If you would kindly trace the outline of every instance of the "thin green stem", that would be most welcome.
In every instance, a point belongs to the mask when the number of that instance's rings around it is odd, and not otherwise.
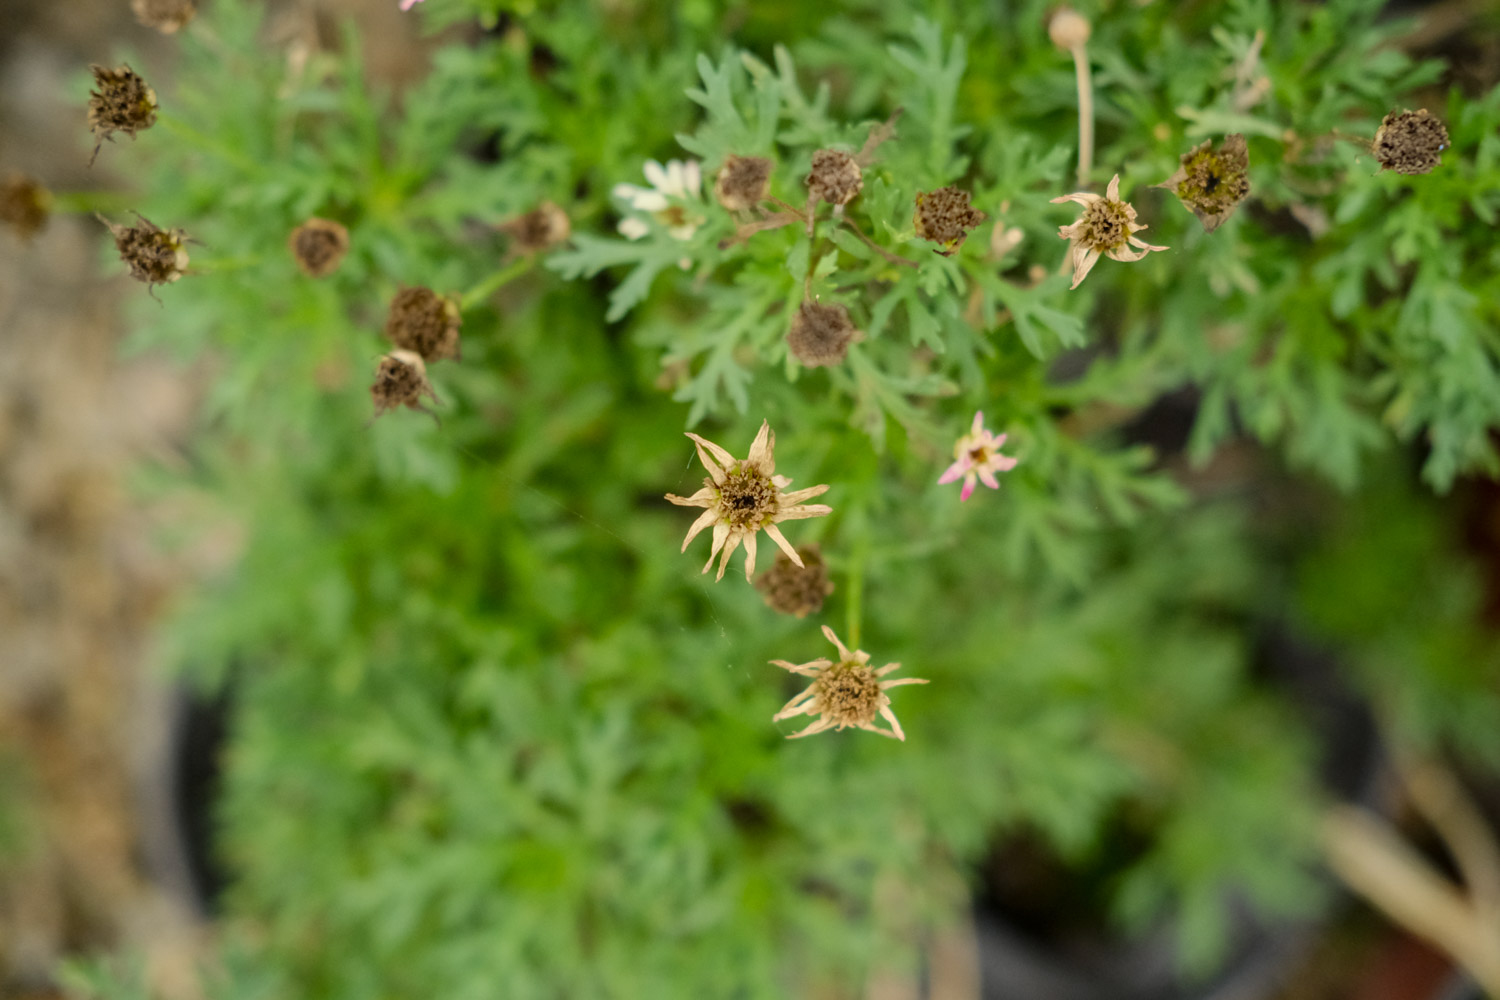
[[[858,507],[851,511],[848,526],[854,539],[848,566],[848,577],[846,607],[846,625],[847,645],[853,649],[859,649],[862,627],[862,604],[864,577],[870,554],[870,539],[867,520],[863,508]]]
[[[529,271],[534,263],[535,255],[527,255],[516,259],[500,268],[465,292],[460,298],[460,308],[465,311],[482,303],[503,286]]]

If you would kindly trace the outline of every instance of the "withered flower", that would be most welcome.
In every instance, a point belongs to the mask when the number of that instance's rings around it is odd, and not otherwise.
[[[157,29],[164,34],[174,34],[192,20],[196,13],[196,0],[131,0],[131,8],[140,24]]]
[[[512,251],[524,254],[532,254],[546,251],[565,242],[571,236],[571,226],[569,218],[562,208],[550,201],[545,201],[536,208],[497,227],[510,238]]]
[[[316,217],[312,217],[293,230],[288,239],[288,245],[300,270],[309,277],[324,277],[336,271],[349,250],[350,243],[347,229],[338,222]]]
[[[188,241],[187,233],[180,229],[164,230],[136,212],[141,225],[132,228],[115,224],[101,216],[97,216],[110,230],[122,260],[129,266],[132,277],[148,285],[150,291],[154,285],[176,282],[185,272],[190,259],[185,245]]]
[[[773,722],[803,714],[820,716],[811,725],[787,738],[794,739],[814,734],[831,728],[839,730],[852,726],[904,741],[904,733],[890,706],[887,690],[895,686],[930,683],[925,679],[907,678],[884,681],[880,678],[899,669],[902,664],[892,663],[876,670],[868,666],[870,655],[863,650],[849,651],[826,624],[821,631],[835,645],[840,656],[837,662],[822,658],[798,665],[782,660],[772,660],[772,664],[794,673],[814,678],[812,684],[786,704],[773,718]],[[892,726],[888,731],[875,725],[877,714]]]
[[[795,548],[803,564],[797,565],[783,552],[778,552],[772,566],[755,577],[754,585],[762,594],[767,605],[775,611],[801,618],[822,609],[826,597],[835,590],[818,545],[814,543]]]
[[[1169,247],[1152,245],[1138,239],[1134,234],[1148,227],[1137,223],[1135,209],[1119,199],[1119,174],[1109,182],[1106,195],[1102,196],[1088,192],[1079,192],[1052,199],[1052,203],[1075,202],[1086,206],[1077,223],[1060,227],[1059,237],[1070,240],[1068,261],[1073,271],[1072,288],[1077,289],[1102,254],[1123,262],[1139,261],[1151,251],[1164,251]],[[1131,247],[1140,248],[1132,252]]]
[[[1249,192],[1248,163],[1248,148],[1243,134],[1236,133],[1227,136],[1217,149],[1213,149],[1212,140],[1208,140],[1181,156],[1179,169],[1163,183],[1156,186],[1173,192],[1203,225],[1205,232],[1212,232],[1229,216]]]
[[[0,182],[0,222],[13,228],[19,238],[27,241],[44,226],[49,215],[52,198],[50,193],[33,178],[14,171]]]
[[[861,168],[855,157],[848,153],[831,149],[823,149],[815,152],[812,159],[811,170],[806,179],[810,197],[814,202],[826,201],[838,206],[845,206],[862,191],[863,181]]]
[[[774,474],[774,434],[764,420],[745,460],[737,460],[722,447],[688,431],[687,435],[695,444],[699,458],[710,474],[701,490],[686,498],[667,493],[666,499],[679,506],[694,506],[708,508],[691,526],[682,546],[682,552],[703,529],[713,526],[713,546],[702,572],[706,573],[722,551],[717,578],[721,580],[731,554],[743,542],[745,549],[745,573],[747,581],[752,579],[757,547],[757,532],[763,530],[798,567],[803,561],[776,526],[781,521],[822,516],[832,512],[827,505],[804,505],[804,501],[828,491],[828,484],[820,485],[785,494],[778,492],[792,482],[790,478]]]
[[[98,140],[90,164],[95,160],[104,140],[113,141],[114,132],[123,132],[134,138],[137,132],[154,125],[158,105],[154,90],[126,64],[112,69],[95,64],[91,66],[97,89],[90,92],[88,111],[88,125]]]
[[[436,395],[427,377],[423,360],[419,355],[411,351],[398,349],[380,359],[371,393],[375,408],[374,418],[377,418],[389,410],[403,406],[426,413],[432,414],[420,401],[425,396],[438,403]]]
[[[392,301],[385,328],[385,335],[396,347],[415,352],[428,362],[447,358],[460,359],[459,332],[462,322],[459,306],[455,300],[441,296],[430,289],[421,286],[402,289]]]
[[[1449,136],[1445,125],[1425,109],[1414,111],[1391,112],[1385,116],[1372,144],[1372,153],[1383,168],[1407,175],[1426,174],[1440,164],[1441,154],[1449,145]]]
[[[773,162],[767,158],[730,155],[717,175],[715,186],[715,195],[722,206],[733,213],[753,208],[767,197]]]
[[[855,327],[846,308],[841,304],[825,305],[812,301],[804,301],[793,318],[787,337],[788,346],[794,357],[802,364],[809,367],[832,366],[845,360],[850,343],[860,338],[860,333]]]
[[[918,192],[915,199],[914,224],[918,236],[942,245],[935,252],[948,257],[959,248],[972,230],[988,218],[985,213],[971,207],[971,194],[950,185],[929,193]]]

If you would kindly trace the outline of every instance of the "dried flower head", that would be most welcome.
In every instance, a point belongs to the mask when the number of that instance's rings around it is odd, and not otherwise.
[[[950,185],[929,193],[918,192],[915,199],[914,225],[918,236],[943,245],[935,252],[948,257],[960,247],[970,232],[988,218],[986,214],[971,207],[971,194]]]
[[[188,241],[187,233],[180,229],[164,230],[136,212],[141,225],[134,227],[119,226],[100,216],[99,218],[110,230],[122,260],[129,266],[132,277],[148,285],[149,290],[155,285],[176,282],[185,272],[190,259],[185,245]]]
[[[338,268],[348,251],[350,243],[347,229],[336,221],[312,217],[292,231],[288,240],[288,245],[300,270],[309,277],[323,277],[332,273]]]
[[[1445,125],[1425,109],[1414,111],[1393,112],[1385,116],[1372,144],[1372,152],[1382,168],[1409,175],[1427,173],[1440,164],[1441,152],[1449,146],[1449,136]]]
[[[1064,51],[1069,51],[1084,46],[1091,35],[1091,25],[1087,18],[1072,9],[1064,7],[1058,10],[1048,21],[1048,35],[1053,44]]]
[[[562,208],[549,200],[534,209],[499,226],[500,230],[510,238],[513,251],[523,254],[534,254],[548,250],[568,240],[571,234],[570,220]]]
[[[371,392],[377,418],[389,410],[405,406],[412,409],[432,413],[420,403],[425,395],[436,404],[438,400],[426,374],[424,360],[412,351],[398,349],[384,356],[380,360]]]
[[[133,138],[137,132],[154,124],[158,105],[154,90],[126,64],[112,70],[96,64],[91,66],[97,89],[90,92],[88,111],[88,125],[98,140],[90,164],[105,140],[113,141],[114,132],[123,132]]]
[[[801,364],[809,367],[830,366],[842,362],[846,357],[849,345],[860,336],[844,306],[839,304],[825,305],[812,301],[804,301],[793,317],[787,340],[790,351]]]
[[[396,347],[414,352],[427,361],[460,357],[459,331],[461,326],[461,314],[457,301],[444,297],[425,287],[403,288],[392,300],[385,328],[385,335]]]
[[[196,0],[131,0],[131,8],[139,23],[168,35],[173,34],[190,22],[196,14]]]
[[[845,152],[829,149],[815,151],[812,159],[811,170],[806,180],[812,202],[826,201],[838,206],[846,205],[861,192],[863,181],[861,168],[855,157]]]
[[[783,552],[778,552],[773,566],[756,576],[754,584],[762,593],[767,605],[775,611],[801,618],[821,610],[827,596],[833,592],[834,586],[830,579],[818,545],[815,543],[796,547],[796,552],[801,558],[801,566],[794,562]]]
[[[51,194],[34,179],[21,173],[10,173],[0,184],[0,222],[11,227],[22,240],[28,240],[44,226],[49,214],[52,199]]]
[[[722,206],[730,211],[737,212],[753,208],[767,197],[773,162],[767,158],[730,155],[716,178],[715,195]]]
[[[904,741],[904,733],[890,706],[887,690],[896,686],[928,683],[927,679],[907,678],[885,681],[880,678],[899,669],[902,664],[892,663],[876,670],[869,667],[869,654],[861,650],[850,652],[826,624],[821,631],[838,649],[839,659],[836,663],[824,658],[798,665],[782,660],[772,660],[772,664],[797,674],[814,678],[812,684],[786,704],[773,718],[773,722],[803,714],[819,716],[812,724],[787,738],[800,738],[832,728],[840,730],[852,726]],[[888,731],[874,725],[878,714],[892,726]]]
[[[747,581],[752,579],[757,547],[757,532],[763,530],[796,565],[803,565],[800,557],[775,525],[781,521],[814,517],[832,513],[827,505],[804,505],[804,501],[828,491],[828,484],[820,485],[785,494],[777,492],[791,483],[789,477],[774,475],[774,434],[764,420],[745,460],[737,460],[723,448],[689,431],[686,436],[693,440],[699,457],[710,474],[701,490],[686,498],[667,493],[666,498],[676,505],[708,508],[690,527],[682,546],[682,552],[703,529],[713,526],[713,547],[703,570],[705,574],[722,551],[717,578],[721,580],[730,556],[743,541],[745,549],[745,573]]]
[[[958,438],[954,449],[955,461],[947,468],[938,481],[940,485],[963,479],[960,500],[965,501],[972,495],[977,478],[991,489],[998,489],[999,484],[993,473],[1007,471],[1018,463],[1018,459],[1000,454],[1000,450],[1007,438],[1006,434],[995,435],[984,428],[982,411],[976,411],[969,433]]]
[[[1217,149],[1213,149],[1213,142],[1209,139],[1181,156],[1179,169],[1158,187],[1172,191],[1201,222],[1206,232],[1212,232],[1229,216],[1249,192],[1248,163],[1248,150],[1244,135],[1236,133],[1227,136]]]
[[[1070,240],[1068,261],[1073,271],[1072,289],[1078,287],[1102,255],[1124,262],[1139,261],[1151,251],[1163,251],[1169,247],[1152,245],[1138,239],[1134,234],[1148,227],[1136,223],[1136,212],[1131,205],[1119,199],[1119,174],[1109,182],[1106,195],[1102,196],[1088,192],[1079,192],[1052,199],[1052,203],[1075,202],[1086,206],[1077,223],[1060,227],[1059,237]],[[1131,247],[1140,248],[1132,252]]]

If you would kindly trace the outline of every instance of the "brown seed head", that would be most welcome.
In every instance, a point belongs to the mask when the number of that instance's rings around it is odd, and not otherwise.
[[[18,173],[11,173],[0,184],[0,223],[11,226],[22,240],[28,240],[44,226],[50,210],[51,194],[31,177]]]
[[[755,585],[763,594],[766,604],[775,611],[801,618],[821,610],[825,599],[834,589],[817,543],[796,547],[804,565],[800,568],[783,552],[778,551],[774,564],[756,577]]]
[[[338,268],[350,248],[348,230],[336,221],[313,217],[292,231],[288,240],[288,245],[300,270],[309,277],[323,277],[332,273]]]
[[[1078,241],[1084,248],[1105,253],[1125,247],[1131,232],[1131,224],[1136,218],[1135,210],[1128,203],[1101,198],[1086,205],[1078,223]]]
[[[461,326],[461,316],[457,303],[424,287],[405,288],[397,294],[391,304],[384,333],[396,347],[417,353],[426,361],[460,357],[459,331]]]
[[[99,142],[95,149],[95,157],[103,140],[112,140],[114,132],[124,132],[133,138],[138,131],[150,127],[156,120],[157,102],[154,90],[126,64],[112,70],[95,64],[91,66],[98,89],[91,91],[88,109],[88,123]]]
[[[514,251],[524,254],[539,253],[550,249],[566,241],[571,234],[570,220],[565,212],[554,203],[547,201],[530,211],[500,226],[500,230],[510,237]]]
[[[751,209],[767,197],[773,162],[767,158],[730,155],[718,175],[715,186],[715,194],[721,205],[730,211],[736,212]]]
[[[841,660],[822,671],[813,683],[813,713],[822,714],[835,727],[864,726],[872,724],[882,704],[882,693],[879,682],[873,669],[857,660]]]
[[[861,192],[863,182],[861,169],[854,157],[847,153],[825,148],[814,153],[810,172],[806,180],[811,198],[815,201],[826,201],[839,206],[846,205]]]
[[[137,213],[141,225],[134,227],[118,226],[100,217],[111,232],[122,260],[129,266],[132,277],[150,286],[175,282],[185,273],[189,258],[185,245],[188,239],[187,234],[181,229],[164,230]]]
[[[192,20],[196,13],[196,0],[131,0],[131,8],[140,24],[170,35],[179,30]]]
[[[842,362],[846,356],[849,344],[859,336],[845,307],[839,304],[827,305],[805,300],[793,318],[787,341],[792,354],[799,362],[808,367],[829,366]]]
[[[1408,110],[1398,113],[1393,112],[1385,116],[1372,144],[1372,152],[1383,169],[1389,169],[1402,174],[1426,174],[1439,165],[1441,153],[1449,145],[1449,137],[1445,125],[1424,108],[1415,112]]]
[[[437,398],[427,377],[423,360],[419,355],[407,350],[396,350],[381,358],[371,392],[377,418],[387,411],[403,406],[429,413],[421,403],[423,395],[437,402]]]
[[[929,193],[918,192],[915,200],[914,225],[918,236],[943,245],[936,252],[949,257],[963,243],[969,233],[987,218],[986,214],[971,207],[971,194],[950,185]]]
[[[1228,135],[1216,151],[1209,139],[1181,156],[1179,170],[1159,186],[1171,191],[1198,217],[1206,232],[1213,232],[1249,193],[1248,150],[1243,134]]]
[[[721,507],[727,515],[729,526],[758,530],[778,512],[778,491],[771,479],[746,463],[742,463],[741,467],[728,472],[722,484],[715,487],[712,478],[705,479],[705,486],[718,489]]]

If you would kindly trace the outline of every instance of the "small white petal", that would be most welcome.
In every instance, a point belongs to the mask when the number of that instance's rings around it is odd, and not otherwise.
[[[618,231],[629,240],[638,240],[649,234],[649,226],[643,220],[633,217],[627,217],[618,223]]]
[[[663,192],[670,191],[670,176],[671,164],[665,170],[661,164],[653,160],[647,160],[643,167],[643,174],[652,187]]]

